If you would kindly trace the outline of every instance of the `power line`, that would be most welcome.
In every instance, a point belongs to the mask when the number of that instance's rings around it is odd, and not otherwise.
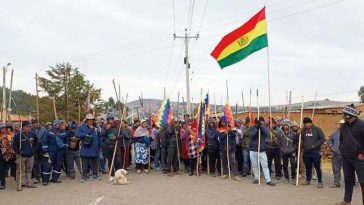
[[[199,33],[203,25],[205,17],[207,5],[208,5],[208,0],[206,0],[206,2],[204,8],[202,17],[200,25],[198,29],[197,33]]]

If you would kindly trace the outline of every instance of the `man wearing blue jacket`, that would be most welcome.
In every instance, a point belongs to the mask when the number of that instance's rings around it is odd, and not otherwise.
[[[263,172],[266,182],[267,186],[275,186],[271,179],[269,171],[267,157],[266,152],[265,143],[264,143],[267,138],[269,134],[268,132],[268,128],[264,125],[264,119],[261,120],[255,119],[255,124],[251,123],[250,127],[248,128],[249,142],[249,150],[250,158],[255,179],[252,184],[258,184],[259,182],[259,177],[258,170],[262,165]],[[259,154],[260,166],[258,163],[258,145],[259,147]],[[260,131],[260,143],[259,140],[259,129]]]
[[[97,180],[101,180],[100,179],[98,175],[98,162],[99,152],[101,148],[101,140],[96,129],[94,125],[95,117],[91,114],[87,114],[86,119],[84,124],[80,126],[76,133],[76,137],[80,139],[81,141],[81,148],[80,153],[82,164],[82,178],[81,183],[84,183],[86,181],[88,172],[88,166],[90,165],[93,176],[93,179]]]
[[[68,145],[65,143],[69,133],[62,129],[61,128],[62,121],[56,119],[53,123],[53,128],[44,134],[42,138],[43,161],[42,162],[43,173],[42,178],[42,182],[44,186],[48,185],[51,173],[52,175],[51,182],[56,183],[62,183],[59,179],[63,162],[65,152]]]
[[[26,121],[22,123],[22,129],[21,131],[16,133],[13,140],[12,144],[12,148],[13,148],[17,155],[17,176],[19,176],[19,169],[21,164],[22,170],[23,171],[25,171],[25,176],[26,182],[25,186],[29,188],[35,188],[35,186],[30,183],[31,178],[31,174],[34,162],[34,155],[36,152],[37,147],[38,143],[38,139],[35,133],[30,131],[31,130],[31,126],[30,122]],[[19,184],[19,178],[17,178],[17,181],[18,187],[17,191],[21,191]],[[20,160],[21,157],[21,162]]]

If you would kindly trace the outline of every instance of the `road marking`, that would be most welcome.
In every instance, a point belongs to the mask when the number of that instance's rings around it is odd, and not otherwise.
[[[90,203],[90,205],[96,205],[102,201],[102,199],[106,196],[104,196],[96,198],[94,202]]]

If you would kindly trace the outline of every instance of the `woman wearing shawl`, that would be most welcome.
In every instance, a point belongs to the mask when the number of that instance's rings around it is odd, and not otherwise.
[[[146,120],[142,120],[141,125],[136,129],[134,134],[135,150],[135,161],[136,165],[137,173],[140,174],[143,168],[145,173],[148,173],[148,147],[150,144],[151,139],[150,138],[150,133],[147,127],[147,122]]]

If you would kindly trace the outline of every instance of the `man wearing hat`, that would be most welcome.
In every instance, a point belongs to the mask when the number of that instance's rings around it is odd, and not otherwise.
[[[303,159],[306,169],[306,182],[301,185],[310,185],[312,177],[312,168],[314,167],[317,173],[318,183],[317,188],[323,188],[322,178],[321,161],[321,146],[324,142],[325,137],[323,131],[318,127],[313,125],[312,119],[306,116],[303,120],[304,127],[301,134],[302,139]]]
[[[76,122],[71,122],[69,125],[69,129],[68,134],[66,139],[66,143],[68,147],[66,151],[67,173],[67,176],[71,178],[71,179],[75,179],[75,172],[74,165],[75,163],[80,173],[82,173],[81,166],[80,153],[79,148],[80,150],[80,144],[79,139],[75,136],[76,134],[77,126]]]
[[[52,129],[44,134],[41,141],[42,145],[43,157],[42,165],[43,171],[42,182],[44,186],[48,185],[50,177],[52,174],[51,182],[56,183],[62,183],[59,179],[61,173],[61,169],[63,165],[64,158],[65,152],[68,146],[66,143],[66,138],[68,137],[69,133],[62,129],[62,121],[58,120],[54,120]]]
[[[14,139],[12,143],[12,146],[17,155],[17,175],[20,176],[20,166],[22,167],[21,171],[26,173],[25,174],[25,186],[28,188],[35,188],[35,187],[31,182],[31,174],[34,162],[34,154],[35,154],[38,142],[38,139],[35,133],[31,131],[31,124],[29,121],[26,121],[22,122],[22,130],[19,132],[15,134]],[[20,182],[19,178],[17,178],[17,191],[21,191],[19,184]]]
[[[332,153],[332,164],[334,179],[334,183],[329,187],[332,188],[339,188],[340,186],[341,179],[342,161],[342,155],[339,149],[340,139],[340,129],[343,125],[345,122],[346,121],[342,119],[339,123],[339,128],[334,131],[331,136],[328,142],[328,144]]]
[[[119,135],[118,130],[119,130],[115,121],[115,117],[111,115],[110,115],[108,116],[107,117],[107,124],[105,128],[104,140],[103,149],[103,150],[106,154],[109,169],[111,169],[111,176],[114,176],[114,172],[121,168],[121,151],[119,146],[121,142]],[[113,167],[111,167],[112,160],[114,155],[114,150],[116,151],[114,160]],[[116,142],[118,142],[118,145],[115,150],[115,148]]]
[[[101,140],[97,131],[94,125],[95,119],[93,115],[89,113],[86,116],[85,123],[79,127],[79,128],[76,132],[76,137],[81,140],[81,146],[80,153],[82,164],[82,178],[81,183],[84,183],[87,179],[87,175],[89,171],[89,167],[90,165],[94,180],[100,180],[98,173],[98,167],[99,151],[101,148]]]
[[[273,118],[268,122],[271,123],[271,130],[268,137],[265,142],[267,158],[268,160],[268,165],[270,174],[272,174],[272,169],[273,159],[274,161],[274,166],[275,176],[277,180],[280,180],[282,176],[281,156],[280,149],[279,144],[278,146],[277,138],[281,133],[282,132],[280,128],[276,123],[276,122]]]
[[[355,172],[360,184],[362,195],[362,200],[364,204],[364,122],[358,118],[358,112],[352,103],[351,105],[344,107],[343,111],[345,123],[343,125],[340,129],[340,150],[343,157],[343,169],[344,173],[345,189],[344,200],[337,205],[346,205],[350,204],[352,199],[353,189],[355,185]]]

